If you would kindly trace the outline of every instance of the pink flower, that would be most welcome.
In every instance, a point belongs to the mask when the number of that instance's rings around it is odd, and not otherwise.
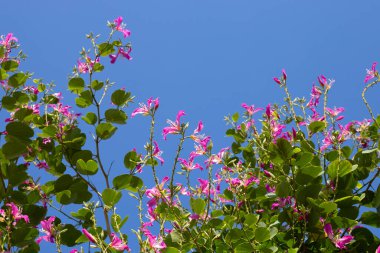
[[[112,239],[112,240],[109,246],[114,249],[118,250],[119,251],[123,251],[125,250],[130,251],[130,249],[127,244],[126,244],[119,238],[113,233],[110,234],[112,235],[110,235]]]
[[[259,111],[263,110],[263,108],[257,108],[255,109],[254,105],[249,106],[245,103],[244,102],[241,106],[246,109],[247,114],[250,116],[254,115],[253,114],[258,112]]]
[[[371,70],[368,70],[367,68],[367,74],[364,80],[364,83],[366,83],[371,79],[373,79],[376,75],[377,73],[376,68],[377,62],[374,62],[372,65]]]
[[[350,243],[354,238],[354,237],[350,235],[344,236],[342,238],[338,238],[339,236],[340,235],[335,236],[334,233],[334,232],[330,223],[329,223],[324,226],[324,231],[326,236],[334,243],[337,248],[341,249],[345,249],[347,248],[346,245]]]
[[[336,240],[335,242],[335,246],[340,249],[344,249],[348,248],[345,246],[350,243],[354,238],[353,236],[349,235],[345,236],[344,236],[341,238]]]
[[[336,107],[333,109],[326,107],[326,110],[328,114],[332,117],[337,117],[340,113],[344,111],[344,108],[342,107],[336,108]]]
[[[176,119],[176,121],[174,122],[170,120],[167,120],[167,122],[169,125],[169,126],[164,128],[163,131],[163,136],[166,141],[167,134],[179,134],[181,131],[182,130],[180,122],[180,118],[185,115],[185,112],[181,110],[181,111],[178,112]]]
[[[380,253],[380,245],[379,245],[375,252],[376,253]]]
[[[199,121],[197,127],[193,132],[193,134],[189,137],[192,139],[196,142],[199,143],[204,136],[197,133],[201,132],[204,126],[202,121]]]
[[[125,38],[129,36],[130,36],[131,32],[129,30],[125,29],[125,25],[126,24],[122,23],[123,19],[121,16],[119,17],[114,20],[114,24],[116,25],[115,30],[122,32],[124,37]]]
[[[266,170],[264,170],[264,175],[267,177],[271,178],[273,175],[273,174]]]
[[[53,223],[55,219],[55,216],[51,216],[46,220],[41,221],[41,223],[40,223],[42,227],[41,230],[41,232],[45,233],[46,235],[40,237],[35,241],[39,244],[42,240],[44,240],[48,242],[54,243],[55,239],[54,223],[53,225]]]
[[[89,231],[84,228],[83,227],[82,231],[84,235],[88,238],[90,242],[95,243],[96,243],[96,239],[95,238]]]
[[[164,160],[161,156],[163,152],[160,150],[158,145],[156,141],[154,141],[154,146],[153,157],[154,157],[160,161],[161,163],[162,166],[164,162]]]
[[[147,100],[147,104],[140,103],[140,107],[135,109],[130,116],[133,117],[138,114],[141,114],[145,116],[153,114],[158,108],[159,106],[159,100],[158,98],[154,99],[151,97]]]
[[[280,79],[276,77],[273,78],[273,79],[277,84],[281,85],[285,84],[286,78],[287,80],[287,75],[284,69],[282,69],[282,77]]]
[[[10,46],[11,42],[18,42],[18,39],[12,35],[14,34],[12,33],[8,33],[4,39],[2,35],[2,42],[1,40],[0,44],[8,48]]]
[[[178,160],[181,164],[183,169],[189,171],[197,169],[203,170],[203,168],[197,163],[194,164],[194,158],[198,156],[197,154],[192,152],[192,154],[191,152],[188,160],[187,160],[180,158]]]
[[[269,103],[266,107],[266,115],[269,120],[272,115],[271,106]]]
[[[279,78],[275,77],[274,76],[273,80],[280,85],[282,84]]]
[[[7,202],[6,206],[10,207],[12,216],[14,221],[13,225],[16,225],[17,221],[20,221],[18,220],[22,219],[27,223],[29,223],[29,219],[28,215],[22,215],[22,212],[20,208],[12,202],[8,203]]]
[[[266,184],[265,187],[268,193],[271,193],[276,191],[276,188],[274,186],[272,187],[268,184]]]
[[[48,170],[49,168],[48,164],[44,161],[42,161],[36,164],[36,165],[39,169],[43,169]]]
[[[326,89],[330,89],[332,85],[335,81],[333,80],[329,80],[331,79],[327,80],[327,78],[325,76],[321,75],[319,77],[318,75],[318,80],[320,85],[324,88]]]
[[[312,88],[310,101],[308,102],[306,106],[310,108],[312,107],[316,107],[319,103],[319,100],[322,93],[319,89],[318,87],[313,84]]]
[[[110,63],[113,64],[114,64],[119,56],[120,55],[121,55],[128,60],[132,60],[132,56],[131,58],[130,53],[132,50],[131,46],[130,48],[129,46],[127,51],[126,52],[123,48],[119,48],[118,51],[119,52],[115,55],[109,55],[110,59],[111,59]]]
[[[69,252],[70,253],[76,253],[80,252],[76,249],[74,249]]]

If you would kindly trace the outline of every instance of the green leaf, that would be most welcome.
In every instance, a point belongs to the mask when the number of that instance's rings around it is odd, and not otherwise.
[[[122,195],[123,194],[119,191],[108,188],[107,188],[102,192],[102,196],[103,202],[107,205],[112,207],[113,206],[121,199]]]
[[[36,228],[24,227],[23,228],[17,229],[16,228],[13,232],[12,230],[12,246],[23,247],[33,243],[39,234],[39,232]]]
[[[336,226],[335,227],[343,228],[347,228],[352,227],[358,224],[358,222],[357,221],[342,217],[336,216],[331,219],[332,223]]]
[[[360,219],[362,223],[378,228],[380,228],[380,215],[377,213],[369,211],[363,213]]]
[[[94,80],[93,82],[92,80],[91,87],[91,88],[95,90],[96,92],[96,90],[100,90],[104,85],[104,82],[99,82],[98,80]]]
[[[233,114],[231,118],[233,122],[237,122],[239,118],[239,113],[235,112],[237,113]]]
[[[78,219],[86,221],[91,219],[92,215],[90,210],[85,208],[83,208],[79,209],[77,212],[73,212],[69,213],[75,218],[79,218]]]
[[[309,152],[305,152],[296,160],[295,165],[298,165],[296,166],[300,167],[304,166],[308,164],[312,161],[313,157],[313,154]]]
[[[60,235],[61,242],[62,244],[67,246],[72,247],[76,245],[76,240],[83,234],[72,225],[70,224],[65,224],[62,229],[65,232],[61,232]]]
[[[289,182],[285,180],[287,179],[285,177],[276,188],[276,195],[279,197],[289,197],[287,196],[291,195],[291,186]]]
[[[72,92],[76,94],[80,94],[83,90],[85,86],[85,83],[83,79],[79,77],[75,77],[75,78],[70,79],[68,86],[68,89]]]
[[[93,71],[96,72],[100,72],[104,70],[104,66],[101,64],[97,62],[93,65]]]
[[[310,124],[308,127],[311,133],[313,134],[318,132],[322,132],[326,127],[326,123],[322,121],[315,121],[311,123]]]
[[[10,122],[6,127],[7,134],[16,137],[21,140],[28,141],[29,139],[29,138],[33,137],[34,133],[33,129],[31,128],[27,125],[21,122]]]
[[[93,160],[91,160],[91,159],[86,162],[84,160],[80,159],[78,159],[76,163],[76,167],[79,173],[85,175],[94,175],[97,173],[98,169],[98,164]]]
[[[332,150],[334,151],[331,151],[325,154],[326,159],[331,162],[335,160],[339,157],[339,152],[336,150]]]
[[[67,205],[71,203],[71,191],[67,190],[63,190],[65,191],[62,191],[56,194],[56,199],[58,203],[65,205]]]
[[[355,170],[359,166],[354,166],[347,160],[341,160],[339,164],[339,173],[338,171],[339,177],[342,177],[350,173]]]
[[[235,247],[234,252],[235,253],[250,253],[255,252],[254,249],[250,243],[246,242],[239,244]]]
[[[16,88],[20,86],[24,85],[28,78],[24,73],[17,73],[8,78],[8,85],[14,88]]]
[[[117,129],[118,128],[112,125],[113,124],[106,122],[108,123],[100,123],[96,128],[96,133],[98,137],[104,140],[111,138],[116,131]]]
[[[115,189],[119,190],[124,189],[134,192],[137,192],[143,185],[143,181],[138,177],[131,175],[125,174],[117,176],[113,180],[113,184],[115,188]]]
[[[13,60],[9,60],[1,63],[1,67],[6,71],[8,72],[12,72],[16,71],[19,65],[17,61]]]
[[[190,201],[190,205],[193,211],[194,212],[199,215],[203,213],[205,211],[206,203],[203,199],[197,199],[191,198]]]
[[[92,125],[96,124],[97,120],[97,118],[96,114],[92,112],[88,112],[85,116],[82,116],[82,119],[88,124]]]
[[[68,174],[64,174],[57,179],[54,184],[54,191],[56,192],[60,192],[69,189],[69,188],[73,183],[73,178],[72,176]]]
[[[283,160],[287,160],[288,159],[292,156],[293,150],[291,144],[286,140],[282,138],[278,138],[276,142],[276,145],[278,149],[278,153],[279,153]]]
[[[345,158],[349,159],[350,156],[352,152],[351,148],[349,146],[345,146],[341,148],[341,151]]]
[[[181,251],[176,248],[172,247],[169,247],[165,248],[163,252],[166,253],[181,253]]]
[[[258,221],[259,219],[259,215],[254,214],[250,213],[251,214],[246,214],[244,217],[244,225],[249,227],[253,228]]]
[[[111,100],[114,105],[119,106],[123,106],[130,98],[130,93],[120,89],[115,91],[114,91],[111,96]]]
[[[37,135],[43,138],[54,137],[56,134],[58,130],[56,126],[52,125],[48,125],[50,126],[47,126],[42,129],[42,133],[40,133]]]
[[[13,159],[18,157],[28,152],[27,147],[24,143],[16,139],[14,139],[4,144],[2,148],[2,151],[4,155],[7,159]]]
[[[223,198],[224,198],[228,200],[233,200],[234,197],[232,191],[228,190],[230,189],[225,189],[223,192]]]
[[[310,176],[313,178],[315,178],[323,174],[323,171],[321,166],[315,166],[311,165],[309,166],[308,166],[300,168],[300,170],[302,173],[303,174]]]
[[[141,159],[140,158],[135,151],[129,151],[124,157],[124,165],[126,168],[131,170],[135,168],[140,161],[141,163]]]
[[[120,230],[127,221],[129,217],[127,215],[122,221],[120,215],[116,214],[113,214],[111,217],[111,225],[113,229],[117,232],[120,232]]]
[[[8,77],[9,76],[6,72],[6,71],[0,68],[0,80],[6,80]]]
[[[79,96],[75,100],[77,106],[81,108],[85,108],[91,105],[92,103],[92,94],[90,90],[86,90],[82,92],[81,92]]]
[[[255,240],[260,243],[269,240],[271,237],[271,233],[269,229],[264,227],[258,227],[255,231]]]
[[[2,106],[7,110],[9,111],[13,111],[17,106],[16,105],[16,99],[12,97],[8,96],[3,96],[1,102]]]
[[[115,51],[113,45],[109,43],[105,42],[106,43],[102,43],[98,45],[98,49],[100,53],[101,56],[107,56],[111,54]]]
[[[324,202],[318,206],[323,210],[323,212],[327,214],[337,211],[337,204],[332,202]]]
[[[127,116],[125,112],[121,110],[115,109],[108,109],[107,111],[106,109],[105,115],[106,121],[109,122],[117,124],[125,124],[127,119]]]

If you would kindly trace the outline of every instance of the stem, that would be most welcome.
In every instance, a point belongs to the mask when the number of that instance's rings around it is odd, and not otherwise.
[[[154,114],[152,114],[151,117],[151,124],[150,131],[149,144],[150,142],[149,151],[150,157],[152,170],[155,183],[158,188],[159,183],[156,172],[155,167],[155,165],[153,161],[154,158],[153,153],[153,147],[154,133],[154,129],[155,121]]]
[[[172,204],[173,199],[173,195],[174,193],[173,188],[173,184],[176,167],[181,150],[182,150],[185,137],[185,129],[183,129],[181,133],[181,137],[180,142],[178,146],[175,158],[173,165],[172,171],[171,172],[170,189],[170,200]]]
[[[285,92],[287,96],[288,103],[290,107],[292,116],[294,121],[295,121],[298,132],[299,131],[301,130],[299,124],[297,120],[296,115],[293,104],[289,91],[285,83],[284,88]]]
[[[370,87],[372,87],[378,83],[380,81],[378,80],[375,81],[371,83],[366,86],[365,87],[363,90],[362,95],[362,99],[367,108],[368,112],[370,113],[371,117],[378,128],[379,128],[379,124],[377,122],[375,118],[372,110],[370,106],[365,97],[365,95],[367,91]]]

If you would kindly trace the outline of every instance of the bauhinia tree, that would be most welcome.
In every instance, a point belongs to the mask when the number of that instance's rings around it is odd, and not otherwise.
[[[347,121],[343,116],[344,108],[331,107],[328,96],[334,81],[320,75],[317,84],[312,86],[310,99],[292,97],[287,84],[288,78],[284,70],[274,81],[284,93],[284,103],[258,107],[242,103],[243,112],[226,117],[230,127],[224,134],[231,137],[232,144],[228,147],[215,151],[210,137],[203,133],[203,122],[192,125],[184,121],[185,111],[179,111],[174,121],[168,119],[168,126],[161,130],[155,128],[160,99],[151,97],[144,103],[129,107],[134,98],[130,93],[105,77],[105,66],[121,64],[124,59],[131,60],[131,44],[125,40],[130,34],[120,17],[109,23],[110,35],[102,42],[98,36],[89,33],[90,48],[83,50],[68,82],[68,88],[75,96],[75,108],[64,104],[61,92],[55,90],[54,84],[35,79],[30,72],[21,71],[19,66],[25,58],[19,47],[18,40],[11,33],[1,37],[0,48],[1,117],[0,134],[0,252],[39,252],[41,244],[50,244],[59,252],[167,252],[368,252],[380,252],[379,243],[380,209],[379,165],[380,117],[376,117],[365,97],[367,90],[378,83],[380,79],[375,62],[365,77],[362,98],[369,112],[369,119]],[[147,142],[126,153],[123,162],[126,169],[116,171],[102,152],[103,142],[112,142],[115,132],[120,131],[127,120],[140,116],[149,117],[150,123],[146,128]],[[158,142],[177,140],[177,151],[171,155],[173,163],[164,162]],[[135,207],[138,214],[132,223],[116,211]],[[168,175],[160,179],[158,170],[166,170]],[[185,153],[184,145],[194,146],[190,153]],[[133,250],[129,245],[133,240],[140,247]]]

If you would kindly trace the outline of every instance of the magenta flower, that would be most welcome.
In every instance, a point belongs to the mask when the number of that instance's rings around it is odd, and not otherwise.
[[[169,125],[169,126],[164,128],[163,131],[163,136],[166,141],[167,134],[179,134],[181,131],[182,130],[180,122],[180,118],[185,115],[185,112],[181,110],[182,111],[179,111],[176,117],[176,121],[174,122],[170,120],[167,120],[167,122]]]
[[[320,85],[324,88],[328,90],[329,89],[330,89],[332,85],[332,84],[336,81],[331,79],[327,80],[327,79],[324,75],[320,75],[319,77],[318,75],[318,80]]]
[[[258,112],[259,111],[263,110],[263,108],[255,108],[255,106],[253,105],[249,106],[245,103],[244,102],[241,106],[246,109],[247,114],[250,116],[254,115],[253,114]]]
[[[125,250],[130,251],[130,249],[127,244],[126,244],[119,238],[113,233],[110,234],[112,240],[109,246],[114,249],[119,251],[123,251]]]
[[[372,65],[371,70],[368,70],[367,68],[367,75],[365,76],[364,83],[367,83],[369,80],[374,78],[377,74],[376,68],[377,62],[374,62]]]
[[[41,223],[40,223],[42,227],[41,230],[41,232],[45,233],[46,235],[40,237],[35,241],[39,244],[42,240],[53,243],[55,242],[55,236],[54,225],[53,223],[55,219],[55,216],[51,216],[46,220],[41,221]]]
[[[189,171],[197,169],[203,170],[203,169],[198,163],[194,163],[194,159],[199,155],[195,154],[197,153],[191,152],[188,160],[182,159],[184,158],[179,158],[178,160],[181,164],[183,169]]]
[[[306,106],[310,108],[315,107],[319,104],[319,100],[322,93],[319,89],[318,87],[313,84],[312,88],[310,101],[308,102]]]
[[[337,248],[342,249],[347,249],[346,245],[350,243],[354,238],[354,237],[350,235],[344,236],[341,238],[339,238],[339,235],[335,236],[334,233],[334,232],[330,223],[329,223],[324,226],[324,231],[326,236],[334,243]]]
[[[78,253],[80,252],[76,249],[74,249],[69,252],[70,253]]]
[[[379,245],[375,252],[376,253],[380,253],[380,245]]]
[[[274,77],[273,79],[277,84],[281,85],[285,84],[286,78],[287,80],[287,75],[284,69],[282,69],[282,77],[280,78]]]
[[[11,42],[18,42],[18,39],[12,35],[14,34],[12,33],[8,33],[5,37],[4,39],[2,35],[2,42],[1,40],[0,44],[8,48],[10,46]]]
[[[129,30],[125,29],[125,25],[126,24],[122,23],[123,19],[121,16],[119,17],[114,20],[114,24],[116,25],[115,30],[120,31],[122,33],[123,33],[124,38],[128,37],[129,35],[130,37],[131,32]]]
[[[161,156],[163,152],[160,150],[158,145],[156,141],[154,141],[154,146],[153,157],[154,157],[160,161],[161,163],[162,166],[164,162],[164,160]]]
[[[29,223],[29,219],[28,215],[23,215],[21,209],[16,205],[12,202],[8,203],[7,202],[6,206],[10,207],[12,216],[14,221],[13,225],[16,225],[17,221],[18,221],[22,219],[27,223]]]
[[[120,55],[121,55],[128,60],[132,60],[132,56],[131,58],[130,53],[132,50],[131,46],[130,48],[129,46],[127,51],[126,52],[123,48],[119,48],[118,51],[119,52],[115,55],[109,55],[110,59],[111,59],[110,63],[113,64],[114,64],[119,56]]]
[[[84,228],[83,227],[82,231],[84,235],[88,238],[90,242],[95,243],[96,243],[96,239],[95,238],[89,231]]]
[[[333,109],[326,107],[326,110],[328,114],[332,117],[337,117],[340,113],[344,112],[345,109],[342,107],[336,108],[336,107]],[[342,119],[341,117],[340,119]]]
[[[141,114],[145,116],[150,115],[151,115],[158,109],[159,105],[159,100],[158,98],[154,99],[151,97],[147,100],[147,104],[140,103],[140,107],[135,109],[132,113],[131,116],[132,117],[136,116],[137,114]]]

